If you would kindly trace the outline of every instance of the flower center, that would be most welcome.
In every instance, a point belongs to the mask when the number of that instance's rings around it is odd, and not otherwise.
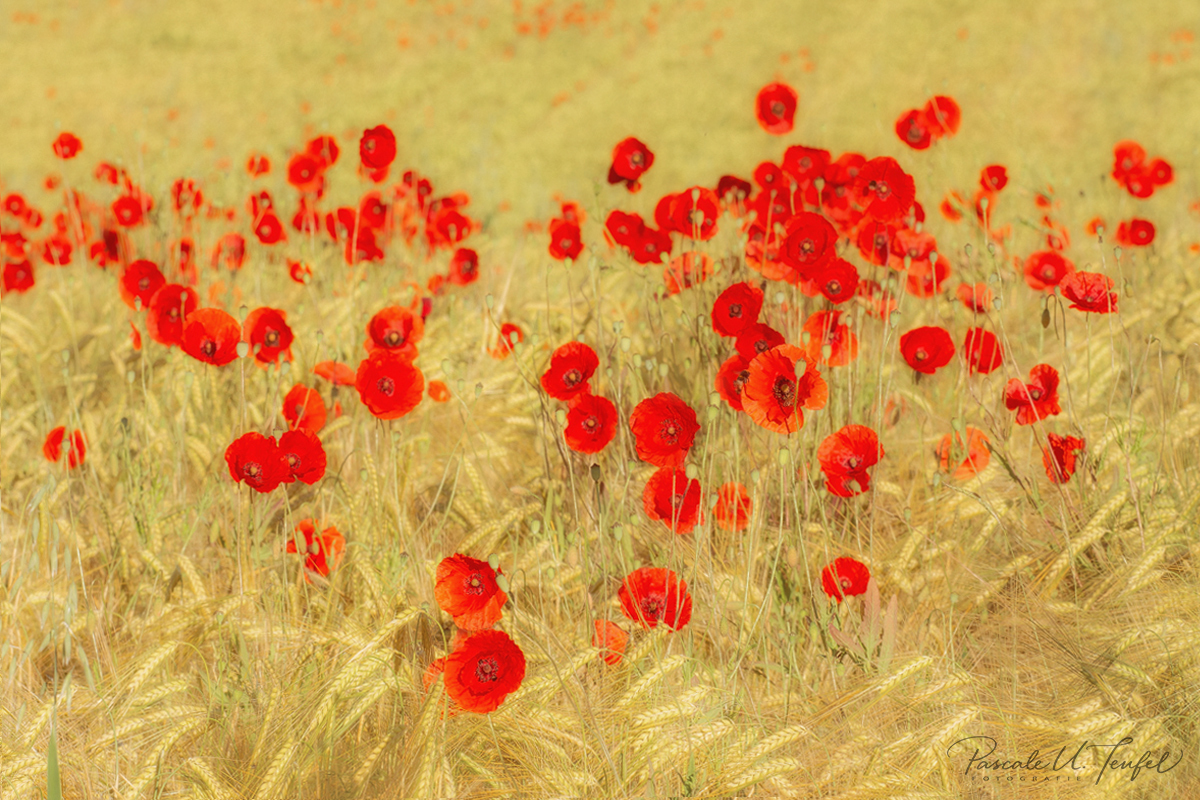
[[[838,295],[841,291],[841,285],[839,281],[835,280],[829,280],[826,285],[826,291],[830,294]]]
[[[243,473],[247,479],[258,479],[262,474],[262,469],[259,464],[251,462],[246,464],[243,469]]]
[[[389,397],[394,394],[395,386],[393,379],[386,377],[381,377],[377,382],[377,389],[383,394]]]
[[[890,188],[887,182],[882,180],[872,181],[868,184],[868,189],[872,191],[881,199],[886,199],[890,193]]]
[[[1033,401],[1039,400],[1043,393],[1041,389],[1037,388],[1029,388],[1029,395]]]
[[[484,594],[484,585],[478,573],[472,573],[464,582],[464,591],[468,594],[478,596]]]
[[[641,166],[644,162],[644,154],[640,151],[634,151],[629,157],[630,164],[634,166]]]
[[[781,407],[790,410],[794,407],[796,398],[796,384],[785,377],[779,376],[773,385],[772,394]]]
[[[675,441],[679,433],[679,427],[674,420],[669,420],[664,425],[662,429],[663,438],[672,443]]]
[[[770,108],[771,112],[776,116],[782,116],[785,111],[785,107],[782,102],[777,100],[771,103]]]
[[[293,453],[287,453],[286,456],[289,466],[293,472],[299,466],[301,462],[299,457]]]
[[[805,256],[810,256],[814,253],[816,249],[815,245],[811,239],[805,239],[800,245],[800,251]]]
[[[204,341],[200,346],[200,351],[206,356],[213,357],[217,349],[216,342],[210,339]]]
[[[850,589],[852,584],[851,580],[847,577],[841,577],[837,580],[840,586],[844,591]]]
[[[858,468],[862,462],[862,457],[855,455],[845,459],[845,465],[847,469],[852,471],[858,469]]]
[[[917,350],[914,354],[914,356],[918,361],[922,361],[926,359],[928,355],[925,349],[922,348]]]
[[[385,335],[384,340],[389,347],[397,347],[403,343],[403,336],[398,330],[391,330]]]
[[[139,280],[138,285],[139,290],[143,291],[147,290],[150,284],[149,278],[144,277]]]
[[[641,604],[641,610],[646,620],[661,620],[665,612],[665,599],[661,596],[650,596],[642,599]]]
[[[269,329],[264,336],[264,342],[268,347],[273,348],[278,346],[280,338],[279,332],[273,329]]]
[[[741,304],[731,304],[728,311],[728,316],[732,318],[740,318],[742,314],[742,308]]]
[[[583,423],[584,427],[588,429],[588,431],[594,431],[597,427],[599,423],[598,419],[593,416],[587,418]]]
[[[476,671],[476,678],[481,682],[495,682],[499,677],[499,666],[497,660],[493,657],[485,657],[478,660]]]

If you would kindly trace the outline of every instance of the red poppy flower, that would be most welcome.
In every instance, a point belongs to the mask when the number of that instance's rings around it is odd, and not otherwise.
[[[745,326],[737,336],[735,347],[739,355],[749,362],[760,354],[785,343],[783,335],[765,324],[758,322]]]
[[[641,238],[646,227],[645,223],[641,216],[635,213],[630,213],[614,210],[607,216],[605,224],[605,234],[612,244],[631,249]]]
[[[325,578],[340,563],[345,547],[345,537],[332,525],[317,535],[315,519],[304,519],[297,524],[295,531],[303,535],[305,558],[304,569]],[[298,553],[296,537],[292,537],[287,542],[286,553]]]
[[[230,271],[236,271],[241,269],[245,254],[245,239],[239,233],[227,233],[219,240],[212,253],[212,265],[215,270],[221,263]]]
[[[406,415],[418,405],[424,394],[424,378],[422,372],[405,358],[390,351],[381,349],[374,351],[358,365],[355,385],[362,401],[375,417],[382,419],[395,419]]]
[[[5,197],[3,202],[4,210],[13,216],[19,218],[24,218],[28,208],[27,202],[22,195],[15,193],[11,193]]]
[[[581,231],[577,224],[560,219],[553,219],[549,226],[550,243],[548,250],[551,256],[557,260],[576,259],[582,250]]]
[[[845,259],[835,256],[815,273],[812,279],[816,289],[832,303],[837,304],[843,303],[855,296],[859,282],[859,274],[856,266]]]
[[[673,630],[680,630],[691,620],[692,600],[685,581],[679,579],[676,573],[666,568],[643,567],[632,572],[624,579],[618,593],[623,612],[627,618],[648,629],[653,629],[660,623]]]
[[[334,137],[327,135],[322,135],[311,140],[306,144],[305,152],[317,160],[322,171],[335,164],[340,154],[340,149]]]
[[[379,311],[371,318],[366,329],[368,337],[364,345],[369,353],[380,349],[385,350],[411,361],[417,356],[416,344],[423,338],[424,326],[422,318],[408,309],[398,306],[390,306]]]
[[[64,160],[68,160],[73,158],[78,155],[82,148],[82,143],[80,139],[73,134],[68,132],[63,132],[57,137],[52,146],[54,152],[57,157]]]
[[[246,168],[247,174],[253,178],[270,173],[271,166],[270,160],[267,156],[259,154],[252,154],[247,161]]]
[[[822,215],[813,212],[801,211],[785,222],[784,238],[779,255],[784,264],[793,267],[799,280],[812,280],[820,269],[835,257],[835,247],[838,237],[836,230]]]
[[[910,109],[899,118],[895,125],[895,132],[899,139],[913,149],[920,150],[926,149],[932,144],[933,138],[929,123],[922,110]]]
[[[690,533],[696,525],[704,520],[700,510],[701,492],[700,482],[695,479],[689,480],[684,470],[664,466],[656,471],[647,482],[643,492],[643,507],[647,515],[652,519],[661,521],[678,534]]]
[[[822,470],[826,476],[826,486],[831,494],[840,497],[851,497],[870,490],[870,475],[868,471],[885,454],[875,431],[864,425],[847,425],[824,439],[818,449],[817,455]],[[851,484],[853,480],[857,485]]]
[[[1120,184],[1129,188],[1130,179],[1139,179],[1137,183],[1147,186],[1151,194],[1153,190],[1153,181],[1141,179],[1146,155],[1145,149],[1138,142],[1128,141],[1121,141],[1114,148],[1114,165],[1111,176]],[[1129,190],[1134,193],[1133,189]]]
[[[843,366],[853,361],[858,355],[858,343],[857,338],[848,326],[839,322],[842,310],[834,310],[813,312],[802,329],[809,334],[809,340],[805,348],[808,360],[820,365]],[[825,347],[830,348],[826,354]]]
[[[468,637],[445,659],[444,683],[448,696],[463,710],[478,713],[488,713],[498,708],[509,694],[518,689],[526,673],[526,662],[523,652],[505,632],[489,630],[476,633]]]
[[[909,212],[915,199],[915,185],[912,177],[905,173],[895,160],[889,157],[879,157],[866,162],[859,173],[854,186],[854,190],[867,216],[879,222],[889,222],[899,220]]]
[[[3,295],[10,292],[23,293],[34,287],[35,282],[34,269],[28,260],[19,261],[6,262],[3,268],[3,281],[2,285]]]
[[[637,404],[629,420],[631,430],[635,438],[635,449],[640,459],[658,467],[679,467],[684,461],[700,428],[695,411],[676,395],[669,393],[660,393]]]
[[[1083,439],[1071,436],[1061,436],[1052,432],[1047,433],[1048,445],[1043,448],[1043,463],[1047,474],[1052,483],[1059,484],[1068,482],[1076,470],[1077,453],[1085,449],[1085,443]]]
[[[959,106],[952,98],[945,96],[935,96],[926,105],[923,110],[924,115],[934,137],[938,138],[957,133],[961,120],[961,111]]]
[[[141,223],[143,219],[143,210],[142,205],[138,198],[126,195],[115,200],[110,208],[118,224],[123,227],[133,227]]]
[[[314,191],[322,178],[323,168],[320,161],[309,153],[298,153],[289,160],[287,171],[287,182],[300,191]]]
[[[743,408],[758,425],[779,433],[793,433],[804,425],[803,409],[818,410],[825,406],[828,395],[828,387],[815,365],[800,348],[784,344],[762,353],[749,362],[748,369],[749,375],[742,393]],[[798,378],[796,366],[801,360],[806,364],[803,372]]]
[[[489,352],[492,357],[502,361],[511,355],[516,344],[523,342],[524,338],[524,332],[519,326],[513,323],[502,323],[496,344]]]
[[[580,342],[569,342],[557,348],[551,357],[550,364],[541,378],[541,385],[548,394],[556,399],[567,401],[579,395],[590,392],[589,381],[599,365],[598,357],[592,347]]]
[[[629,248],[630,253],[636,262],[642,264],[654,264],[661,263],[673,250],[673,240],[667,232],[645,225],[640,231],[638,237]]]
[[[713,273],[713,260],[708,254],[690,250],[671,260],[664,270],[663,276],[666,296],[674,296],[687,289],[705,282]]]
[[[734,532],[741,531],[748,526],[752,507],[752,503],[745,487],[741,483],[732,482],[722,485],[718,493],[718,501],[713,510],[715,520],[718,526],[727,531]]]
[[[138,260],[129,265],[123,272],[118,288],[123,301],[131,308],[138,310],[146,309],[155,293],[165,285],[166,281],[158,267],[152,262],[145,260]]]
[[[906,227],[900,227],[894,231],[890,239],[888,266],[901,271],[906,268],[905,258],[910,263],[930,260],[937,247],[936,239],[933,235],[925,231],[918,232]]]
[[[738,354],[734,354],[722,364],[716,376],[715,387],[722,398],[730,407],[737,411],[743,411],[743,402],[742,398],[745,384],[749,377],[748,361]]]
[[[428,383],[428,395],[434,402],[441,403],[448,402],[451,398],[451,394],[449,389],[443,381],[433,380]]]
[[[301,429],[316,433],[320,431],[326,423],[327,413],[323,400],[317,391],[301,384],[296,384],[287,394],[284,399],[282,412],[291,429]]]
[[[1003,350],[995,334],[978,327],[968,329],[964,339],[962,353],[967,362],[970,374],[988,374],[1000,366],[1003,361]]]
[[[900,229],[899,224],[881,222],[868,218],[864,218],[856,231],[855,240],[860,253],[865,260],[872,264],[880,266],[888,265],[892,251],[892,241]]]
[[[732,175],[724,175],[719,180],[715,192],[723,207],[730,210],[734,217],[744,216],[746,209],[746,201],[752,191],[752,185],[747,181]]]
[[[476,250],[465,248],[459,248],[455,252],[450,261],[448,276],[448,280],[455,285],[465,286],[475,282],[479,276],[478,262],[479,258]]]
[[[1161,158],[1155,158],[1149,164],[1147,168],[1151,181],[1155,187],[1157,187],[1169,184],[1173,181],[1173,168],[1168,162]]]
[[[906,275],[905,287],[909,294],[921,298],[929,298],[940,294],[950,275],[947,259],[932,260],[911,261]]]
[[[1052,366],[1045,364],[1038,364],[1031,369],[1029,383],[1024,383],[1018,378],[1010,379],[1005,388],[1005,401],[1007,409],[1016,411],[1016,425],[1029,425],[1042,419],[1059,414],[1061,410],[1058,397],[1059,374]]]
[[[1007,185],[1008,179],[1006,168],[1001,165],[992,165],[987,167],[981,172],[980,183],[984,190],[990,192],[997,192],[1003,189]]]
[[[955,347],[949,333],[941,326],[924,326],[909,331],[900,337],[900,350],[907,364],[919,373],[932,374],[950,362],[956,351]]]
[[[308,278],[312,275],[311,267],[299,261],[287,259],[288,269],[288,273],[291,280],[302,285],[306,283]]]
[[[594,622],[594,633],[592,641],[592,646],[601,650],[601,656],[605,662],[611,666],[616,666],[622,661],[627,645],[629,637],[628,633],[611,621],[598,620]]]
[[[290,347],[294,339],[294,334],[286,322],[286,311],[263,307],[251,311],[243,322],[243,339],[249,343],[251,353],[259,365],[264,366],[271,363],[278,363],[280,358],[286,361],[292,361]]]
[[[799,94],[791,87],[781,83],[773,83],[761,88],[756,99],[756,118],[763,129],[772,135],[783,135],[792,132]]]
[[[674,196],[674,202],[670,205],[671,227],[685,237],[697,240],[709,240],[717,234],[717,221],[720,211],[717,196],[712,190],[702,187],[693,187]]]
[[[394,133],[385,125],[380,125],[373,128],[365,130],[360,140],[360,158],[364,167],[373,170],[381,170],[387,167],[394,161],[396,154],[396,139]]]
[[[1040,291],[1051,290],[1056,286],[1069,274],[1075,271],[1073,263],[1056,252],[1052,251],[1041,251],[1030,254],[1025,263],[1024,274],[1027,284],[1032,288]]]
[[[59,426],[50,431],[44,441],[42,450],[45,458],[50,461],[56,463],[61,459],[64,439],[68,442],[67,461],[68,469],[75,469],[85,460],[86,452],[86,440],[81,430],[74,430],[67,438],[65,426]]]
[[[762,290],[748,282],[741,282],[730,286],[721,293],[714,302],[711,314],[712,325],[715,332],[724,337],[736,337],[747,327],[756,323],[762,307],[764,298]]]
[[[42,244],[41,257],[45,263],[56,266],[64,266],[70,264],[72,260],[73,250],[71,242],[65,235],[56,234],[46,239]]]
[[[354,368],[342,363],[334,361],[324,361],[314,365],[313,374],[328,380],[337,386],[353,386],[356,381],[356,374]]]
[[[1149,220],[1134,218],[1127,221],[1121,221],[1118,226],[1116,237],[1118,243],[1123,246],[1147,246],[1153,242],[1156,232],[1155,226]]]
[[[1078,272],[1068,275],[1060,284],[1062,296],[1071,303],[1071,308],[1091,313],[1115,313],[1117,309],[1118,297],[1117,293],[1109,291],[1114,285],[1113,279],[1100,273]]]
[[[182,340],[180,345],[184,352],[202,362],[222,367],[237,358],[237,345],[241,338],[241,329],[236,320],[224,311],[214,308],[202,308],[188,313],[184,326]]]
[[[839,557],[822,570],[822,587],[827,596],[841,604],[844,597],[863,595],[867,590],[871,577],[869,569],[862,563],[850,557]]]
[[[632,192],[640,177],[653,165],[654,155],[644,143],[633,137],[629,137],[618,143],[614,148],[612,156],[612,162],[608,176],[608,183],[613,184],[624,181]]]
[[[990,461],[989,439],[983,432],[975,428],[969,426],[965,428],[966,440],[957,432],[945,434],[935,449],[935,454],[939,461],[939,468],[942,472],[949,473],[954,480],[966,480],[974,477],[985,469]]]
[[[289,480],[290,470],[287,460],[273,437],[264,436],[256,432],[251,432],[243,435],[230,444],[224,455],[232,478],[237,482],[243,482],[260,493],[270,493],[282,483]]]
[[[440,608],[454,618],[455,624],[462,629],[475,631],[491,628],[500,618],[508,596],[498,586],[496,578],[501,571],[492,568],[488,562],[460,554],[456,554],[442,560],[437,569],[435,588],[435,597]]]
[[[831,155],[829,151],[800,145],[792,145],[785,150],[781,164],[783,171],[792,177],[801,186],[806,186],[818,179],[824,179],[826,172],[830,165]]]
[[[167,284],[155,291],[148,304],[146,322],[147,331],[151,339],[167,346],[177,346],[181,343],[187,316],[195,310],[198,304],[198,295],[194,289],[178,284]]]
[[[274,212],[268,210],[261,215],[255,224],[254,231],[256,236],[263,245],[273,245],[286,239],[286,232],[281,221]]]
[[[993,297],[993,291],[983,282],[972,284],[960,284],[957,290],[957,297],[967,309],[975,313],[983,313],[991,309]]]
[[[568,447],[575,452],[594,454],[602,451],[615,437],[618,421],[618,413],[615,405],[605,397],[589,394],[583,394],[572,400],[567,415],[564,436]]]
[[[298,480],[309,485],[314,484],[325,475],[327,463],[326,454],[321,441],[314,432],[303,428],[299,428],[283,433],[280,437],[278,447],[286,462],[289,472],[283,482],[290,483]]]

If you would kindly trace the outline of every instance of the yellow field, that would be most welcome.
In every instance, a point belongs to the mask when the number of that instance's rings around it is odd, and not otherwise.
[[[172,181],[192,177],[211,205],[238,211],[234,222],[202,215],[195,226],[200,306],[221,304],[238,319],[262,305],[287,311],[294,361],[264,370],[245,357],[218,368],[149,340],[144,318],[118,296],[119,267],[95,269],[78,247],[69,267],[37,266],[34,288],[4,294],[0,314],[0,798],[792,797],[797,798],[1200,798],[1200,105],[1200,5],[1123,3],[797,2],[190,2],[13,0],[0,17],[0,196],[19,192],[47,218],[31,238],[40,244],[65,199],[42,184],[50,172],[107,207],[117,191],[92,177],[100,160],[122,167],[155,201],[156,215],[129,235],[140,256],[166,265],[182,229],[169,210]],[[854,302],[842,308],[862,347],[852,365],[821,367],[831,399],[790,437],[762,429],[714,395],[714,375],[733,347],[711,330],[710,307],[727,285],[761,278],[744,266],[741,221],[722,215],[716,237],[694,245],[718,262],[709,281],[661,300],[662,267],[642,267],[604,241],[603,220],[615,208],[651,217],[660,196],[750,173],[794,144],[896,158],[909,174],[952,274],[941,297],[916,299],[893,270],[866,265],[853,243],[838,248],[862,273],[894,288],[900,305],[885,324]],[[395,131],[399,152],[386,188],[410,168],[431,179],[437,195],[467,192],[481,279],[434,297],[415,365],[453,394],[391,422],[375,419],[354,390],[313,376],[318,361],[360,362],[368,319],[446,271],[450,253],[392,242],[383,261],[349,267],[328,236],[291,230],[297,194],[286,182],[286,162],[314,136],[331,133],[343,148],[320,210],[353,205],[372,185],[355,174],[359,135],[379,123]],[[454,713],[441,678],[422,685],[429,664],[454,650],[456,627],[434,598],[437,564],[455,552],[497,561],[510,589],[499,626],[525,651],[523,684],[490,714]],[[685,536],[646,516],[641,492],[656,468],[638,460],[628,418],[640,400],[672,391],[696,410],[701,427],[688,462],[703,488],[705,521]],[[244,432],[282,433],[281,400],[299,382],[345,410],[319,433],[329,460],[324,479],[259,494],[231,480],[225,449]],[[566,449],[561,404],[538,386],[554,348],[583,340],[600,355],[593,387],[619,408],[617,439],[596,457]],[[1075,267],[1114,277],[1120,314],[1085,314],[1030,288],[1012,260],[1046,248],[1047,214],[1066,229]],[[923,324],[947,326],[958,345],[974,323],[997,332],[1007,358],[991,376],[969,375],[958,361],[919,382],[898,352],[898,335]],[[622,614],[617,588],[639,566],[669,567],[687,581],[695,606],[685,628],[645,630]],[[872,426],[885,450],[865,495],[837,499],[822,485],[817,446],[847,423]],[[1014,425],[1003,390],[1042,362],[1062,373],[1062,414],[1033,426]],[[1174,165],[1174,182],[1136,200],[1112,179],[1114,144],[1132,138]],[[1009,170],[992,219],[1013,233],[993,246],[971,212],[955,225],[937,207],[951,190],[970,199],[987,164]],[[940,94],[962,106],[962,130],[918,152],[896,138],[895,119]],[[309,579],[285,546],[306,517],[345,533],[345,557],[327,579]],[[933,448],[966,425],[985,431],[994,449],[987,469],[964,481],[942,474]],[[821,568],[846,555],[868,564],[879,592],[831,605],[821,588]],[[807,313],[828,304],[770,281],[762,316],[797,345]],[[799,91],[795,131],[771,137],[754,120],[755,93],[775,80]],[[563,199],[582,205],[584,252],[574,264],[550,259],[545,228]],[[656,154],[637,195],[605,182],[614,144],[630,135]],[[1051,484],[1041,459],[1047,430],[1086,439],[1085,457],[1069,483]],[[711,501],[726,481],[745,483],[754,504],[749,528],[734,534],[714,524]],[[270,249],[254,239],[246,198],[261,188],[273,193],[290,240]],[[41,445],[54,427],[83,430],[89,450],[78,470],[46,461]],[[594,620],[613,620],[631,635],[622,663],[610,667],[592,644]],[[238,274],[208,268],[212,247],[227,230],[247,236],[246,264]],[[985,281],[1002,303],[973,323],[954,288]],[[1150,247],[1114,247],[1116,223],[1138,216],[1158,228]],[[525,340],[507,360],[490,355],[502,323],[520,325]],[[59,162],[50,145],[65,130],[84,141],[79,158]],[[253,182],[243,167],[252,152],[270,157],[272,173]],[[288,280],[288,258],[312,266],[307,285]],[[1103,238],[1084,231],[1095,216],[1107,223]]]

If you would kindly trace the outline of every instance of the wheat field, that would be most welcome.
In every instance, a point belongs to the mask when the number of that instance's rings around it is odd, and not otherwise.
[[[287,311],[293,358],[261,369],[247,353],[221,368],[149,340],[142,311],[121,300],[118,265],[98,270],[81,246],[66,267],[36,262],[36,285],[0,303],[0,798],[141,798],[1200,798],[1200,106],[1200,5],[1099,0],[1042,3],[531,0],[306,0],[302,2],[13,0],[0,9],[0,195],[21,194],[47,218],[29,237],[40,244],[74,190],[106,208],[118,195],[93,170],[108,161],[154,199],[154,213],[127,235],[139,258],[177,265],[180,235],[195,238],[199,305],[223,307],[240,322],[262,305]],[[713,383],[732,346],[710,324],[713,302],[731,284],[763,280],[746,265],[744,219],[722,213],[714,238],[674,245],[711,256],[713,275],[667,296],[661,265],[643,266],[606,240],[605,219],[615,208],[652,218],[659,197],[753,172],[794,144],[895,158],[911,176],[950,280],[929,299],[905,292],[903,272],[868,264],[848,240],[838,250],[898,301],[886,321],[861,297],[841,307],[860,348],[851,364],[822,367],[830,399],[790,436],[767,431],[721,399]],[[435,293],[428,280],[449,270],[450,251],[394,237],[380,261],[351,264],[324,231],[296,232],[287,161],[322,133],[342,145],[319,209],[333,211],[415,169],[442,196],[466,193],[479,280]],[[457,552],[501,566],[508,598],[500,623],[528,663],[521,685],[489,714],[456,709],[430,665],[457,648],[456,625],[435,597],[439,563]],[[431,300],[415,365],[450,391],[395,420],[377,419],[354,390],[314,376],[318,362],[364,360],[364,328],[379,309]],[[639,402],[664,391],[683,399],[701,423],[686,469],[701,484],[704,520],[684,535],[646,514],[642,490],[656,469],[640,457],[629,417]],[[225,449],[244,432],[283,433],[282,398],[298,383],[318,390],[331,411],[319,437],[329,460],[323,479],[260,494],[231,479]],[[576,340],[600,355],[593,386],[619,409],[616,437],[600,454],[574,453],[564,442],[565,409],[539,383],[553,351]],[[996,332],[1006,357],[995,373],[975,375],[959,360],[919,380],[898,350],[902,332],[946,325],[956,342],[976,323]],[[1088,315],[1029,285],[1021,266],[1054,235],[1077,268],[1113,277],[1119,312]],[[668,567],[686,580],[694,606],[687,626],[646,629],[624,615],[617,591],[637,567]],[[872,427],[884,449],[867,492],[843,499],[825,488],[818,450],[824,439],[850,423]],[[1034,425],[1015,424],[1004,390],[1040,363],[1060,372],[1062,414]],[[939,94],[962,106],[961,130],[918,151],[896,137],[895,119]],[[1131,139],[1172,164],[1175,178],[1145,200],[1113,181],[1113,147]],[[312,518],[345,534],[345,557],[323,577],[286,550],[298,522]],[[767,281],[761,318],[799,345],[808,313],[828,305],[782,281]],[[935,447],[971,426],[989,437],[991,458],[979,474],[956,478],[940,467]],[[970,209],[954,223],[938,207],[953,191],[970,201],[985,165],[1004,164],[1010,180],[989,209],[997,236]],[[383,123],[395,132],[398,154],[388,182],[377,187],[355,171],[362,131]],[[636,194],[606,181],[614,145],[629,135],[648,143],[656,158]],[[755,94],[772,81],[796,87],[795,130],[772,137],[755,121]],[[842,556],[869,566],[872,590],[833,603],[822,590],[822,568]],[[566,201],[582,209],[582,255],[566,262],[549,255],[547,225]],[[1041,454],[1049,430],[1087,440],[1073,478],[1051,482]],[[246,198],[265,189],[274,196],[289,239],[274,247],[255,240]],[[744,483],[753,504],[748,527],[734,533],[715,523],[716,491],[725,482]],[[83,431],[88,452],[77,469],[43,456],[43,440],[57,426]],[[187,229],[170,211],[172,182],[193,178],[208,208]],[[235,229],[249,241],[240,272],[209,267],[214,245]],[[630,636],[618,665],[592,642],[596,620],[618,623]],[[1136,217],[1155,223],[1150,246],[1118,245],[1116,223]],[[973,317],[953,289],[981,282],[999,302]],[[84,142],[77,158],[58,160],[50,145],[65,130]],[[524,334],[508,358],[495,357],[505,323]],[[254,179],[244,167],[252,153],[270,158],[271,173]],[[288,277],[293,258],[312,269],[304,283]],[[1036,769],[1034,751],[1061,764]]]

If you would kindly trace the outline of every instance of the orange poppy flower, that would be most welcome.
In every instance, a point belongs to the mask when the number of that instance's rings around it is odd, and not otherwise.
[[[805,350],[808,360],[820,365],[841,366],[851,363],[858,355],[858,339],[848,326],[839,322],[841,311],[835,310],[813,312],[802,329],[810,335]],[[828,356],[825,352],[825,347],[829,347]]]
[[[601,656],[608,665],[615,666],[621,662],[626,651],[629,636],[627,632],[611,621],[601,620],[595,620],[592,646],[602,650]]]
[[[721,486],[718,492],[718,501],[713,511],[715,520],[718,526],[727,531],[734,532],[741,531],[748,526],[752,509],[752,503],[745,487],[741,483],[731,482]]]
[[[439,380],[431,380],[428,386],[428,393],[430,397],[434,402],[443,403],[448,402],[451,398],[450,390],[444,382]]]
[[[1117,309],[1118,297],[1117,293],[1109,291],[1114,285],[1113,279],[1100,273],[1076,272],[1065,277],[1059,285],[1063,298],[1071,302],[1071,308],[1091,313],[1115,313]]]
[[[643,492],[643,509],[651,519],[661,521],[678,534],[690,533],[696,525],[704,520],[700,510],[701,488],[699,480],[689,479],[683,470],[667,467],[663,467],[656,471],[647,482]]]
[[[958,432],[948,433],[941,439],[934,452],[939,461],[939,469],[943,472],[948,472],[955,480],[966,480],[974,477],[985,469],[990,461],[989,439],[983,432],[975,428],[969,426],[965,428],[966,439]]]
[[[182,341],[184,327],[188,315],[195,311],[198,304],[198,296],[194,289],[178,284],[167,284],[160,288],[150,299],[147,310],[146,323],[147,331],[151,339],[167,346],[179,346]]]
[[[336,386],[351,386],[355,384],[356,378],[355,370],[348,365],[335,361],[324,361],[316,364],[313,369],[314,374],[331,382]]]
[[[695,251],[689,251],[675,258],[665,267],[663,275],[666,296],[675,296],[685,289],[690,288],[706,281],[711,275],[713,271],[713,260],[709,255]]]
[[[635,438],[635,446],[638,458],[657,467],[677,467],[683,464],[700,428],[695,411],[681,399],[672,393],[660,393],[638,403],[629,419],[630,428]]]
[[[305,558],[304,567],[307,572],[311,572],[327,578],[331,571],[337,567],[343,557],[345,546],[345,537],[333,526],[328,527],[318,534],[315,519],[304,519],[297,524],[295,531],[303,536]],[[294,536],[287,541],[286,553],[299,553],[297,540]]]
[[[367,337],[365,344],[366,349],[370,354],[379,348],[411,361],[417,357],[417,350],[415,346],[423,338],[424,323],[421,317],[408,309],[398,306],[390,306],[379,311],[371,318],[366,329]]]
[[[784,344],[758,355],[748,365],[749,376],[743,391],[743,408],[758,425],[779,433],[793,433],[804,425],[803,409],[818,410],[825,406],[828,395],[828,388],[812,360],[807,357],[801,348]],[[803,360],[806,369],[798,379],[796,367]]]
[[[1051,365],[1039,364],[1030,369],[1030,380],[1027,384],[1016,378],[1010,379],[1005,388],[1005,404],[1008,409],[1017,411],[1015,420],[1017,425],[1028,425],[1051,416],[1061,413],[1058,395],[1059,374]]]
[[[951,97],[938,95],[929,100],[923,110],[924,115],[934,137],[939,138],[957,133],[961,120],[961,111],[959,105]]]
[[[464,639],[445,661],[444,681],[447,695],[464,710],[477,713],[487,713],[493,711],[503,703],[507,696],[519,687],[526,673],[525,655],[508,634],[501,631],[489,630],[476,633]]]
[[[847,425],[824,439],[818,449],[817,455],[822,470],[826,476],[826,488],[834,495],[840,497],[851,497],[870,490],[870,470],[884,454],[875,431],[864,425]]]
[[[500,619],[508,595],[498,587],[496,577],[503,572],[491,567],[488,562],[459,554],[442,559],[437,569],[435,587],[435,597],[439,607],[453,618],[457,626],[466,630],[480,630],[490,628]]]
[[[263,307],[251,311],[244,321],[242,331],[244,340],[249,344],[251,353],[260,366],[278,362],[281,358],[286,361],[293,360],[290,347],[294,339],[292,331],[286,322],[286,312],[276,309]]]
[[[184,326],[181,347],[185,353],[202,362],[219,366],[227,365],[237,358],[237,345],[241,338],[241,329],[236,320],[224,311],[214,308],[201,308],[189,313]]]
[[[84,462],[87,448],[85,438],[81,430],[74,430],[67,438],[65,426],[60,426],[51,430],[44,441],[42,451],[47,460],[56,463],[61,459],[63,452],[63,441],[67,440],[67,461],[68,469],[74,469]]]
[[[1068,482],[1076,470],[1077,453],[1085,449],[1085,443],[1083,439],[1071,436],[1062,436],[1051,432],[1047,434],[1048,444],[1043,450],[1043,463],[1047,474],[1052,483],[1059,484]]]
[[[497,343],[489,352],[492,357],[501,360],[508,358],[513,352],[514,345],[524,341],[524,332],[518,325],[511,323],[505,323],[500,326],[500,331]]]
[[[584,394],[572,399],[567,416],[567,424],[563,435],[569,448],[576,452],[594,454],[602,451],[615,437],[618,421],[618,413],[614,404],[605,397],[589,394]]]
[[[960,284],[957,290],[957,297],[967,309],[975,313],[983,313],[991,309],[993,298],[993,291],[983,282],[978,282],[974,284]]]
[[[626,617],[648,629],[653,629],[660,623],[676,631],[687,625],[690,620],[692,611],[692,600],[685,581],[679,579],[676,573],[666,568],[643,567],[633,571],[625,578],[618,592],[618,598]]]
[[[296,384],[286,395],[283,402],[283,415],[288,422],[291,429],[301,429],[316,433],[324,427],[327,417],[327,413],[323,400],[318,392],[301,384]]]
[[[558,400],[568,401],[577,396],[590,392],[589,382],[599,365],[598,357],[593,348],[581,342],[569,342],[557,348],[551,357],[550,364],[541,378],[541,385],[548,394]]]
[[[395,419],[406,415],[418,405],[424,393],[424,378],[421,370],[401,356],[387,350],[374,351],[359,364],[356,374],[355,385],[362,401],[375,417],[382,419]]]
[[[946,259],[938,259],[937,261],[925,260],[911,262],[906,275],[905,287],[909,294],[921,298],[929,298],[941,293],[944,285],[950,274],[950,269]]]
[[[863,595],[867,590],[871,576],[868,568],[860,562],[850,557],[839,557],[822,570],[822,587],[827,596],[841,604],[844,597]]]

